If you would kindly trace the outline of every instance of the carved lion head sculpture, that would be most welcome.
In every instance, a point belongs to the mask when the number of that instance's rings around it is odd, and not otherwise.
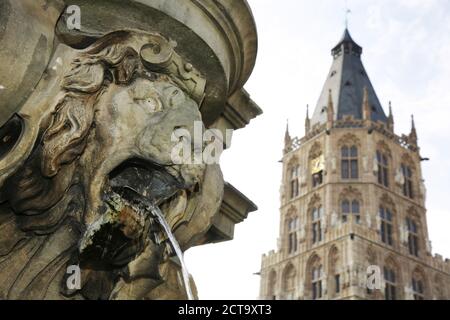
[[[1,177],[0,238],[0,299],[75,298],[79,299],[138,298],[152,297],[152,291],[167,283],[167,265],[174,254],[165,235],[145,205],[146,200],[158,205],[183,249],[199,244],[221,202],[223,182],[219,167],[196,164],[175,165],[170,158],[175,142],[171,140],[172,132],[180,127],[194,134],[194,121],[201,121],[200,106],[206,82],[192,65],[183,61],[169,41],[159,35],[135,31],[121,31],[106,35],[81,52],[63,45],[56,51],[52,66],[44,76],[36,97],[31,97],[14,121],[21,123],[22,133],[17,136],[17,145],[9,147],[0,166]],[[79,288],[66,287],[67,269],[70,265],[81,266],[81,284]]]

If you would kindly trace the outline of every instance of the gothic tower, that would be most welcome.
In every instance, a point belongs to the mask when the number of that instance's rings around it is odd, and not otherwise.
[[[280,235],[277,249],[262,257],[260,299],[448,299],[450,295],[450,261],[432,253],[428,234],[425,204],[426,192],[421,170],[421,157],[414,120],[410,135],[397,136],[394,132],[394,120],[390,103],[388,117],[385,113],[361,61],[362,48],[352,38],[347,28],[340,42],[332,49],[333,63],[312,117],[307,116],[305,123],[306,135],[302,138],[292,138],[287,131],[283,155],[283,170],[280,214]]]

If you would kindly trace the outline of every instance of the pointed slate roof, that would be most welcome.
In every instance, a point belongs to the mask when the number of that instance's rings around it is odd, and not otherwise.
[[[332,49],[333,62],[312,118],[311,123],[313,125],[327,122],[327,107],[329,96],[329,91],[331,90],[335,114],[335,119],[342,119],[347,116],[351,115],[356,119],[362,119],[363,115],[363,100],[365,87],[367,88],[369,101],[371,108],[371,117],[373,121],[380,121],[387,122],[387,118],[377,96],[361,60],[362,48],[352,38],[348,30],[349,29],[345,29],[343,36],[339,43]]]

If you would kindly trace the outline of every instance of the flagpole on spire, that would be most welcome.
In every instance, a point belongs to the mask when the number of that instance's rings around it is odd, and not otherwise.
[[[345,3],[345,28],[348,29],[349,20],[349,16],[352,12],[349,8],[348,4],[348,0],[346,0]]]

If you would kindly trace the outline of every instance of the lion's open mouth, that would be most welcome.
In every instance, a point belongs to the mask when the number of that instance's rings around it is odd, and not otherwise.
[[[151,163],[133,159],[125,162],[110,173],[107,187],[104,194],[105,208],[99,219],[89,227],[84,236],[80,245],[80,261],[88,263],[90,267],[105,268],[116,268],[126,265],[141,252],[148,241],[153,241],[161,250],[161,254],[174,255],[172,248],[167,241],[167,236],[158,223],[152,207],[157,206],[164,215],[169,225],[174,226],[176,222],[183,218],[187,205],[189,194],[182,181],[169,172],[168,168]]]

